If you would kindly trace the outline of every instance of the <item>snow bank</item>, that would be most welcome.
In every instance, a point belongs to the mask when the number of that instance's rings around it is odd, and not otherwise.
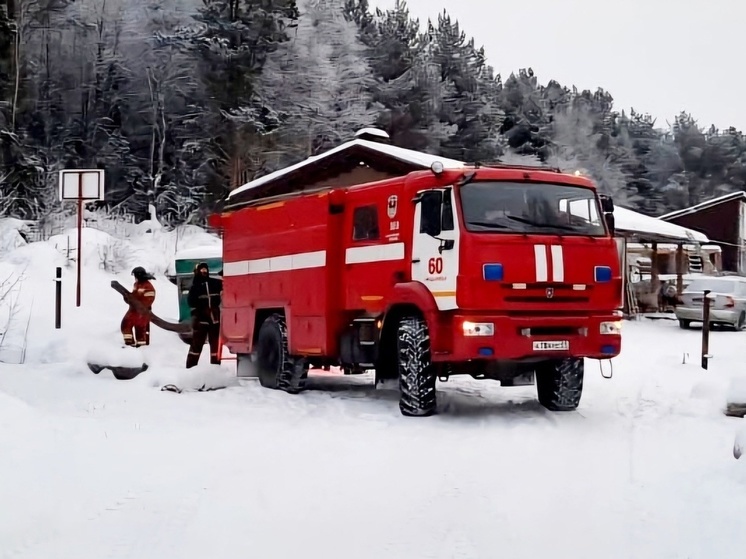
[[[125,239],[115,237],[101,230],[91,227],[84,228],[81,233],[83,244],[82,256],[84,265],[93,265],[107,271],[116,272],[129,271],[136,266],[143,266],[150,272],[161,276],[172,272],[174,258],[178,251],[196,246],[215,247],[222,246],[219,238],[193,226],[186,226],[170,231],[144,226],[138,234]],[[51,237],[47,242],[72,262],[77,261],[77,229],[68,229],[61,234]]]
[[[729,403],[743,404],[746,405],[746,376],[738,376],[730,379],[727,397]]]
[[[143,376],[141,380],[150,386],[159,388],[169,384],[173,384],[183,391],[191,391],[201,389],[215,389],[238,386],[238,380],[234,372],[221,365],[213,365],[205,363],[189,369],[173,367],[161,367],[149,372],[148,376]]]
[[[27,244],[25,236],[30,233],[29,226],[31,222],[21,220],[13,218],[0,218],[0,256]]]
[[[141,348],[129,347],[122,347],[121,341],[119,344],[113,342],[102,342],[87,350],[85,359],[88,363],[102,365],[106,365],[124,367],[139,367],[143,364],[149,364],[149,353]]]

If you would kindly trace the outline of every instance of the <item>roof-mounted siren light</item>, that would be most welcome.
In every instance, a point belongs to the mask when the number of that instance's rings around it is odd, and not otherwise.
[[[390,135],[383,130],[376,128],[371,127],[367,127],[359,130],[355,133],[355,138],[358,139],[381,143],[390,144]]]
[[[444,171],[444,166],[442,162],[440,161],[434,161],[431,165],[430,169],[436,176],[440,176]]]

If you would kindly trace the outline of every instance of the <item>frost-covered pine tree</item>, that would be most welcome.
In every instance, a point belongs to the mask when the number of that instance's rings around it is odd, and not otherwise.
[[[498,83],[493,77],[492,68],[487,65],[484,50],[476,48],[473,39],[467,40],[457,21],[453,21],[444,10],[438,17],[437,25],[428,22],[426,54],[439,71],[442,94],[442,105],[439,121],[453,130],[441,143],[441,150],[444,156],[471,162],[493,162],[499,154],[497,138],[504,114],[498,103]]]
[[[359,40],[355,23],[344,18],[344,0],[306,0],[299,4],[300,14],[297,27],[291,39],[270,56],[260,80],[260,94],[280,115],[283,124],[279,133],[287,145],[282,164],[318,153],[352,139],[357,130],[374,124],[379,110],[371,99],[372,74],[365,57],[365,47]]]

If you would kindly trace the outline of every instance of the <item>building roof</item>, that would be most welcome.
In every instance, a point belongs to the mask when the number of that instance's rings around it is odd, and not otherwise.
[[[429,169],[434,162],[438,161],[442,163],[446,169],[463,168],[467,165],[463,162],[378,142],[361,139],[355,139],[315,156],[310,157],[298,163],[271,173],[249,182],[237,188],[230,193],[227,200],[228,205],[235,202],[240,198],[249,198],[254,191],[283,179],[288,179],[302,170],[306,170],[312,167],[331,165],[341,161],[341,156],[383,160],[402,163],[408,170],[401,169],[405,173],[414,170]]]
[[[746,201],[746,192],[738,191],[705,201],[690,207],[670,212],[659,217],[662,220],[667,220],[682,216],[696,213],[705,209],[713,207],[723,203],[739,199]]]
[[[614,211],[616,231],[627,234],[625,236],[638,238],[640,242],[659,242],[684,241],[704,243],[709,242],[708,236],[698,231],[654,218],[617,205]]]

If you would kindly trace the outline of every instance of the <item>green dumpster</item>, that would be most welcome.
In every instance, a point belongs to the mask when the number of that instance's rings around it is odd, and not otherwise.
[[[209,246],[194,247],[177,252],[174,258],[174,268],[175,274],[168,279],[177,286],[179,306],[179,323],[191,323],[191,312],[187,300],[188,293],[191,286],[196,265],[202,262],[207,263],[211,275],[223,275],[222,245],[207,245]],[[187,345],[191,340],[191,332],[178,334]]]

